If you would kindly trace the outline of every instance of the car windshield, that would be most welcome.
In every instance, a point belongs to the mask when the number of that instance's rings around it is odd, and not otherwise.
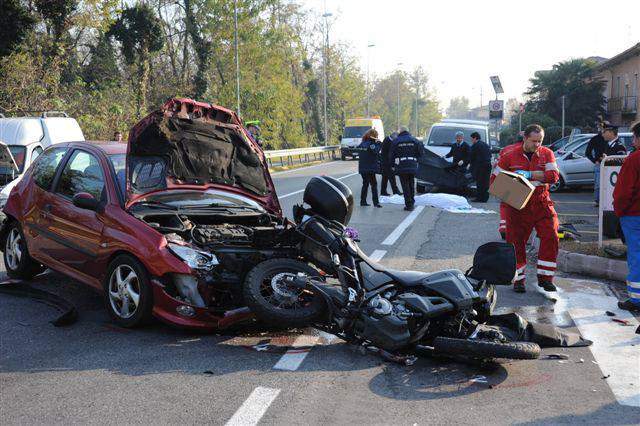
[[[114,169],[115,173],[118,190],[124,198],[125,192],[125,176],[126,158],[126,154],[114,154],[108,156],[109,159]]]
[[[428,146],[452,146],[455,142],[455,134],[460,131],[464,133],[464,141],[469,145],[471,145],[471,139],[470,137],[471,133],[476,132],[480,133],[483,140],[485,139],[483,130],[479,129],[460,126],[451,127],[447,126],[448,127],[433,127],[429,135]]]
[[[18,170],[17,170],[16,174],[20,174],[23,172],[25,163],[26,147],[19,145],[9,145],[8,148],[15,161]],[[0,174],[11,174],[13,170],[7,167],[0,167]]]
[[[372,126],[359,126],[355,127],[345,127],[344,129],[343,138],[362,138],[365,132],[372,128],[370,127]]]
[[[263,212],[265,211],[256,203],[244,197],[221,191],[213,190],[202,191],[184,190],[172,190],[145,197],[136,202],[136,205],[150,204],[170,208],[178,208],[182,210],[198,208],[211,208],[215,207],[224,208],[253,210]]]

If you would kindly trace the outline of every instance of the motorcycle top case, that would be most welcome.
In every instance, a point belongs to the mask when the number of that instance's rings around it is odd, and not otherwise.
[[[309,205],[312,211],[326,219],[336,221],[346,226],[350,220],[353,210],[354,201],[352,192],[347,186],[340,181],[330,176],[318,176],[312,178],[306,186],[303,199],[305,203]]]
[[[479,247],[474,255],[473,266],[468,276],[478,280],[483,280],[491,284],[498,285],[510,285],[515,277],[516,271],[516,260],[515,249],[513,245],[509,243],[495,242],[490,242]]]

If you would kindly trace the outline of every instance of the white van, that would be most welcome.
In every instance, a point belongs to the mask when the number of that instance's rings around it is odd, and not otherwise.
[[[425,148],[441,156],[448,154],[452,146],[455,142],[455,134],[459,131],[463,132],[465,143],[471,146],[470,134],[477,131],[480,135],[482,140],[488,144],[492,143],[489,137],[489,123],[484,121],[457,119],[442,119],[440,122],[433,124],[424,143]],[[450,157],[448,160],[451,161]]]
[[[345,161],[347,157],[356,158],[358,157],[358,151],[355,150],[360,143],[365,132],[372,128],[376,129],[378,132],[378,139],[383,140],[385,136],[383,124],[379,116],[372,117],[358,117],[345,120],[345,125],[341,141],[341,159]]]
[[[66,113],[56,112],[45,112],[39,117],[5,117],[0,114],[0,209],[4,206],[11,190],[31,164],[49,145],[58,143],[85,140],[82,130],[75,119],[68,117]]]

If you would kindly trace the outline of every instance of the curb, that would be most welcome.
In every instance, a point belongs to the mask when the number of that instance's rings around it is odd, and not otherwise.
[[[559,250],[557,261],[557,269],[564,272],[571,273],[575,273],[588,276],[626,282],[626,278],[628,274],[628,267],[626,261],[617,260],[571,252],[564,250]]]

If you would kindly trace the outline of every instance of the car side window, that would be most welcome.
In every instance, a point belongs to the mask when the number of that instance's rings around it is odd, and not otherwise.
[[[57,168],[67,152],[68,148],[64,147],[56,147],[48,150],[39,156],[38,160],[33,172],[33,180],[36,185],[43,189],[48,191],[51,187]]]
[[[32,163],[42,154],[43,150],[43,148],[39,146],[36,146],[32,151],[31,157],[31,161]]]
[[[91,194],[99,201],[105,201],[106,194],[105,189],[105,182],[102,168],[97,158],[93,155],[85,151],[77,150],[71,156],[60,176],[55,192],[64,196],[70,199],[77,193],[84,192]]]

